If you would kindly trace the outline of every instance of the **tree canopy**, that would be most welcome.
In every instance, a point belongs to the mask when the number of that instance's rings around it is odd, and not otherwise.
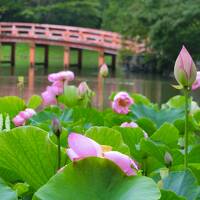
[[[111,0],[108,8],[105,12],[102,26],[106,29],[111,29],[120,32],[128,37],[133,37],[138,36],[141,38],[148,38],[150,42],[149,43],[156,55],[159,59],[162,65],[173,67],[173,63],[182,45],[186,46],[194,57],[195,59],[199,59],[200,45],[200,36],[200,0],[133,0],[135,1],[127,0],[125,4],[123,1],[119,1]],[[113,16],[117,13],[117,16]],[[118,13],[119,9],[121,11]]]

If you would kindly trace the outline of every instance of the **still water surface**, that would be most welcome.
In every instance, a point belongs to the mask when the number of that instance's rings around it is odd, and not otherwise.
[[[83,80],[87,82],[91,89],[95,91],[96,95],[94,98],[94,105],[99,106],[103,100],[105,106],[109,106],[110,102],[109,102],[108,98],[112,92],[117,91],[137,92],[142,94],[150,98],[153,102],[162,103],[166,101],[171,97],[180,93],[170,86],[175,83],[174,79],[169,77],[163,77],[159,75],[149,74],[144,73],[142,74],[126,72],[121,68],[118,67],[114,74],[110,74],[108,78],[106,78],[103,90],[101,83],[98,78],[98,71],[96,67],[92,68],[82,69],[82,71],[78,71],[76,67],[72,67],[70,70],[74,71],[76,75],[76,79],[73,83],[77,85]],[[47,79],[47,73],[57,72],[62,70],[62,68],[54,67],[49,67],[49,69],[45,71],[42,66],[38,66],[34,68],[24,68],[17,67],[15,70],[7,66],[0,67],[0,96],[13,95],[19,96],[19,91],[17,87],[18,76],[24,76],[24,88],[23,97],[27,99],[34,94],[41,94],[49,83]],[[200,92],[198,91],[193,94],[194,99],[198,102],[200,102]]]

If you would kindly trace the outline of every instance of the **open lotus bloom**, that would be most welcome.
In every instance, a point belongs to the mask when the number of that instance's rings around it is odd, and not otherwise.
[[[116,151],[105,151],[105,148],[93,140],[87,137],[80,134],[75,133],[71,133],[68,137],[68,141],[69,147],[67,150],[67,153],[69,157],[72,161],[75,161],[83,159],[89,157],[99,157],[108,159],[115,163],[121,170],[129,176],[134,175],[135,175],[138,168],[135,162],[129,157],[128,156]]]
[[[129,108],[134,102],[132,98],[131,98],[127,92],[120,92],[116,94],[112,103],[112,107],[115,112],[121,114],[128,114],[129,110]]]
[[[43,103],[45,106],[50,105],[55,105],[57,103],[57,99],[56,97],[62,94],[64,90],[64,84],[66,84],[70,81],[74,80],[74,73],[71,71],[60,71],[62,72],[54,73],[53,73],[48,76],[48,80],[53,83],[52,84],[52,85],[47,87],[45,91],[41,94],[43,101]]]
[[[192,86],[192,85],[196,79],[196,67],[194,63],[192,58],[185,47],[183,46],[179,54],[175,63],[174,72],[175,77],[177,81],[177,82],[183,86],[189,87]]]
[[[45,106],[49,105],[53,105],[57,104],[57,101],[55,93],[54,93],[47,89],[48,90],[44,91],[41,95],[43,100],[43,103]]]
[[[60,81],[66,81],[68,82],[74,80],[74,76],[75,77],[73,72],[71,71],[60,71],[62,72],[54,73],[53,73],[48,76],[48,80],[51,82]]]
[[[199,88],[200,86],[200,71],[198,71],[197,74],[196,80],[193,84],[192,86],[192,90],[195,90]]]
[[[30,119],[32,116],[36,114],[35,110],[31,109],[32,108],[29,108],[25,109],[26,110],[20,112],[18,115],[13,118],[13,122],[15,125],[16,126],[21,126],[25,124],[26,122],[26,120]]]

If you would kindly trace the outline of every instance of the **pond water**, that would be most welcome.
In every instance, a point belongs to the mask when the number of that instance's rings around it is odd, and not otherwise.
[[[110,74],[108,78],[105,79],[104,85],[102,88],[102,83],[100,79],[98,79],[98,71],[96,67],[92,68],[84,68],[79,72],[76,67],[71,67],[70,70],[74,71],[76,75],[76,80],[73,82],[78,85],[83,80],[87,82],[91,89],[96,92],[94,99],[94,105],[99,106],[109,106],[110,102],[109,102],[108,98],[112,92],[121,90],[131,92],[137,92],[142,94],[148,97],[154,102],[156,102],[160,104],[166,101],[171,97],[179,93],[179,91],[175,90],[170,84],[176,84],[173,78],[163,77],[159,75],[142,73],[144,74],[125,72],[122,67],[118,67],[115,73]],[[49,83],[47,79],[47,74],[54,72],[60,71],[63,69],[60,67],[52,67],[50,66],[48,70],[44,70],[43,66],[37,66],[34,68],[22,68],[18,67],[14,69],[7,66],[0,67],[0,96],[13,95],[20,95],[19,89],[17,87],[18,80],[18,76],[24,76],[24,85],[23,96],[26,100],[33,94],[41,94]],[[198,91],[192,94],[194,98],[197,102],[200,102],[200,92]]]

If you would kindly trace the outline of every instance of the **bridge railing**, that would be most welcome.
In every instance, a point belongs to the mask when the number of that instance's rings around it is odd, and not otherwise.
[[[101,46],[105,48],[108,48],[118,50],[121,48],[121,42],[122,38],[121,38],[120,34],[111,32],[92,29],[67,26],[51,25],[32,24],[26,23],[13,23],[1,22],[0,25],[0,37],[6,36],[7,37],[13,37],[17,39],[25,39],[36,40],[40,39],[45,40],[65,42],[70,42],[93,45]]]

